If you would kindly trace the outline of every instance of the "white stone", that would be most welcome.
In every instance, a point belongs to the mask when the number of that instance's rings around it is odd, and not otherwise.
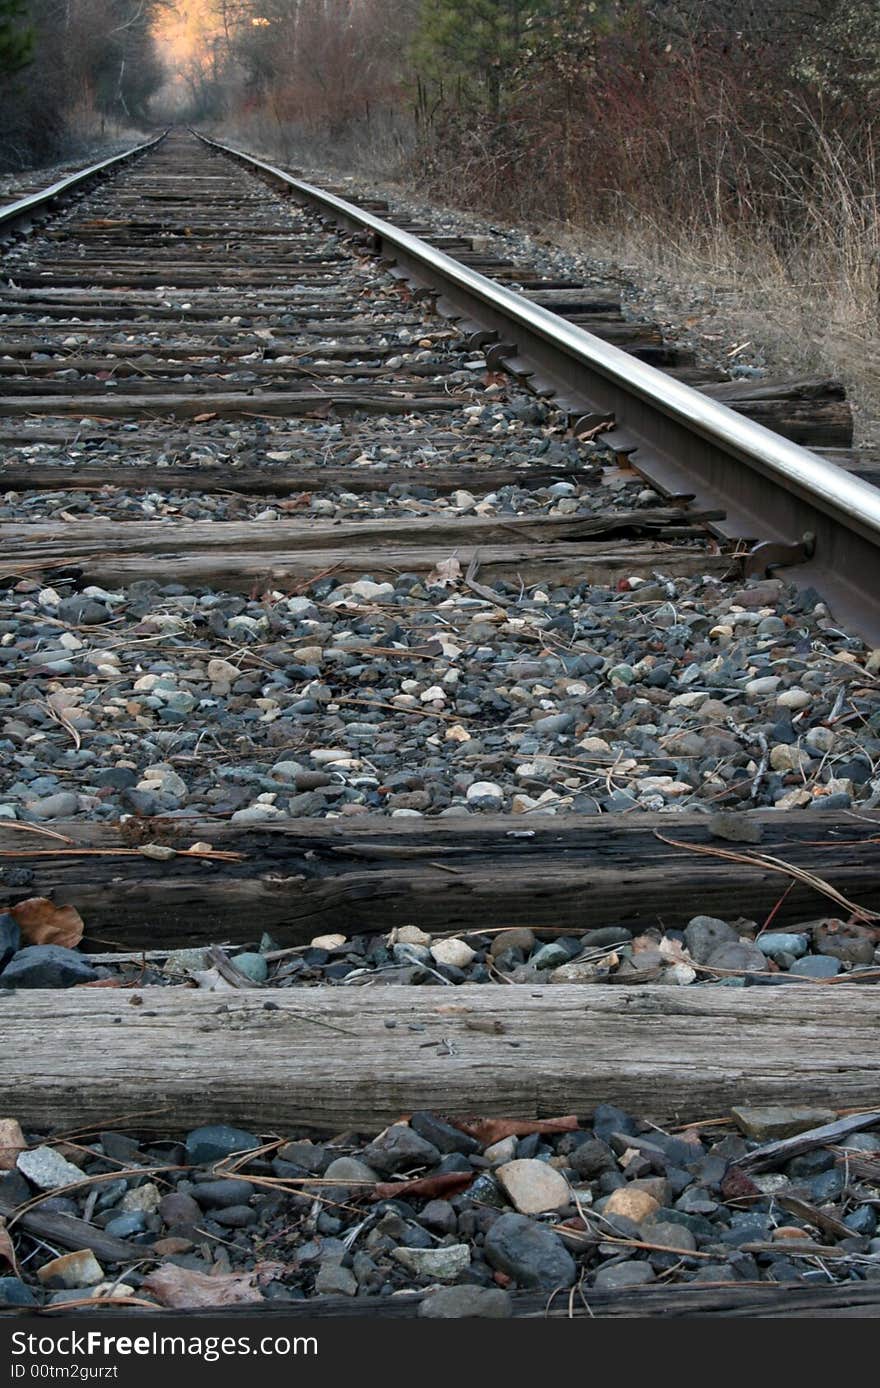
[[[105,1273],[91,1249],[82,1249],[59,1256],[37,1269],[37,1276],[42,1284],[58,1284],[68,1289],[89,1288],[94,1285],[102,1283],[105,1277]]]
[[[395,592],[393,584],[387,582],[379,583],[366,579],[361,579],[349,585],[349,592],[355,596],[367,599],[373,599],[391,595]]]
[[[231,816],[231,822],[244,823],[255,823],[286,818],[286,812],[273,804],[256,803],[234,812]]]
[[[437,701],[445,702],[446,698],[446,692],[440,685],[433,685],[426,690],[419,696],[422,703]]]
[[[455,1244],[431,1248],[398,1247],[392,1250],[393,1257],[415,1275],[441,1282],[454,1282],[470,1266],[471,1256],[469,1244]]]
[[[466,968],[474,958],[476,953],[465,941],[457,938],[437,940],[431,947],[431,953],[436,963],[461,969]]]
[[[342,947],[347,942],[347,936],[340,934],[329,934],[315,937],[310,941],[310,947],[327,950],[333,950]]]
[[[748,681],[745,686],[745,693],[751,696],[757,696],[774,693],[778,689],[781,682],[781,678],[777,676],[768,676],[755,678]]]
[[[158,1208],[162,1197],[159,1188],[153,1183],[146,1183],[127,1191],[120,1203],[120,1207],[123,1212],[143,1212],[147,1214],[154,1213]]]
[[[843,793],[853,796],[855,792],[854,782],[849,778],[845,777],[833,777],[829,779],[825,788],[828,794]]]
[[[145,769],[141,780],[137,786],[137,790],[150,791],[159,791],[181,799],[186,796],[188,789],[186,784],[169,764],[156,764]]]
[[[546,1213],[560,1209],[570,1203],[571,1191],[568,1183],[561,1173],[547,1163],[531,1159],[509,1161],[497,1169],[497,1177],[509,1200],[520,1213],[528,1215]]]
[[[500,786],[494,783],[488,782],[475,782],[467,789],[466,798],[469,801],[480,799],[503,799],[503,792]]]
[[[658,982],[681,986],[685,986],[693,983],[697,976],[696,972],[690,965],[680,962],[671,965],[663,971]]]
[[[774,809],[785,810],[800,808],[805,808],[813,802],[810,793],[802,789],[793,789],[774,803]]]
[[[802,762],[809,760],[797,747],[785,744],[776,744],[770,750],[769,759],[771,768],[775,771],[786,772],[800,769]]]
[[[476,498],[468,491],[461,489],[454,492],[451,499],[454,507],[459,510],[466,510],[476,506]]]
[[[824,754],[832,751],[836,741],[835,735],[831,729],[823,726],[818,726],[809,730],[805,737],[805,741],[811,748]]]
[[[550,971],[549,980],[550,984],[589,984],[606,979],[611,969],[619,964],[619,957],[615,952],[611,951],[602,958],[574,959]]]
[[[798,687],[792,687],[779,694],[776,701],[778,706],[793,709],[800,709],[809,705],[813,696],[803,689]]]
[[[271,770],[270,775],[274,778],[293,781],[297,775],[301,773],[303,769],[301,765],[293,761],[286,760],[275,764]]]
[[[238,632],[252,634],[256,634],[267,626],[265,619],[257,619],[243,614],[231,617],[227,623],[228,629],[231,633]]]
[[[45,1146],[41,1146],[19,1154],[16,1165],[22,1174],[41,1190],[58,1190],[80,1181],[84,1178],[80,1169],[68,1161],[53,1148]]]
[[[518,1144],[517,1136],[509,1136],[485,1148],[482,1155],[494,1166],[505,1164],[513,1160]]]
[[[446,740],[458,743],[466,742],[472,740],[472,735],[462,724],[453,724],[446,730],[445,737]]]
[[[410,924],[396,929],[391,933],[391,942],[427,946],[431,944],[432,936],[415,925]]]

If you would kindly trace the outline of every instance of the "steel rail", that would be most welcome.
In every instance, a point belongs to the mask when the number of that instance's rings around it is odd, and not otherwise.
[[[849,621],[868,638],[880,644],[880,490],[695,389],[680,382],[466,266],[412,234],[257,157],[195,132],[204,144],[233,159],[318,208],[352,230],[369,231],[409,278],[440,293],[440,311],[466,318],[516,344],[509,352],[522,367],[536,368],[543,382],[556,390],[561,405],[615,420],[606,438],[618,450],[638,453],[634,466],[665,490],[693,494],[698,505],[724,505],[727,515],[723,532],[767,544],[747,567],[753,573],[780,561],[796,566],[791,576],[818,583],[840,619]]]
[[[165,138],[167,131],[163,131],[158,137],[79,170],[34,193],[7,204],[0,206],[0,239],[11,230],[19,231],[28,229],[34,214],[50,210],[55,200],[88,184],[91,180],[152,149]]]

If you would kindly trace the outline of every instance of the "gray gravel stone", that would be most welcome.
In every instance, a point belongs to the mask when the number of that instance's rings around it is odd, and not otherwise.
[[[789,969],[789,973],[804,977],[818,979],[833,977],[841,971],[841,962],[838,958],[828,955],[809,955],[793,963]],[[0,976],[0,984],[3,980],[3,976]]]
[[[624,1262],[610,1265],[599,1269],[594,1277],[594,1286],[601,1290],[618,1290],[647,1284],[656,1280],[656,1274],[647,1262],[630,1260]]]
[[[368,1165],[384,1175],[391,1175],[403,1170],[424,1165],[433,1166],[439,1161],[440,1153],[432,1143],[428,1142],[406,1124],[393,1125],[363,1151],[363,1157]]]
[[[493,1319],[510,1318],[513,1313],[513,1303],[509,1293],[500,1288],[462,1285],[460,1286],[439,1288],[426,1294],[420,1304],[418,1313],[421,1318],[444,1319],[471,1318],[489,1318]]]
[[[191,1131],[186,1137],[185,1144],[188,1160],[195,1165],[214,1163],[236,1152],[253,1150],[259,1146],[259,1139],[251,1133],[222,1124],[204,1126]]]
[[[737,932],[727,923],[719,919],[705,916],[695,916],[684,929],[685,944],[692,958],[698,963],[706,963],[713,952],[726,944],[736,944],[738,940]]]
[[[545,1225],[519,1214],[504,1214],[493,1223],[485,1238],[484,1251],[490,1265],[506,1273],[524,1287],[542,1287],[571,1286],[576,1276],[576,1265],[557,1234]]]

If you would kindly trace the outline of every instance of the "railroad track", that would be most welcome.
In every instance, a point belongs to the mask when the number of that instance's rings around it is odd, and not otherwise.
[[[81,981],[101,987],[18,986],[1,1004],[19,1039],[0,1082],[4,1105],[29,1131],[99,1128],[121,1113],[155,1142],[200,1123],[233,1122],[259,1134],[370,1132],[414,1109],[530,1120],[616,1104],[655,1123],[675,1124],[726,1113],[732,1105],[806,1101],[840,1112],[876,1101],[874,914],[879,908],[875,781],[878,493],[871,464],[853,454],[850,409],[833,381],[750,386],[711,379],[649,325],[627,322],[607,286],[561,283],[420,227],[391,226],[380,203],[358,206],[210,141],[175,132],[68,189],[78,200],[51,217],[31,198],[0,219],[10,235],[0,294],[0,734],[7,757],[0,794],[0,903],[8,910],[35,896],[82,913]],[[804,928],[806,957],[844,962],[820,984],[785,952],[756,967],[755,925],[741,927],[725,966],[680,933],[696,915]],[[543,971],[528,959],[543,942],[558,953]],[[506,953],[489,948],[501,929],[517,929]],[[798,1295],[848,1305],[840,1289]],[[690,985],[672,987],[671,966],[689,971]]]

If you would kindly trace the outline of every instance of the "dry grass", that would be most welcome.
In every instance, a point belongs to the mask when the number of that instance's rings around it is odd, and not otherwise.
[[[701,328],[737,344],[747,345],[773,372],[826,375],[844,380],[855,409],[860,443],[880,445],[880,326],[878,320],[877,254],[874,248],[880,217],[875,213],[873,226],[830,229],[803,242],[796,252],[784,256],[758,228],[732,232],[719,228],[701,231],[688,226],[671,227],[644,216],[621,223],[590,227],[556,226],[544,229],[563,249],[613,263],[655,300],[659,289],[673,317],[698,320]]]

